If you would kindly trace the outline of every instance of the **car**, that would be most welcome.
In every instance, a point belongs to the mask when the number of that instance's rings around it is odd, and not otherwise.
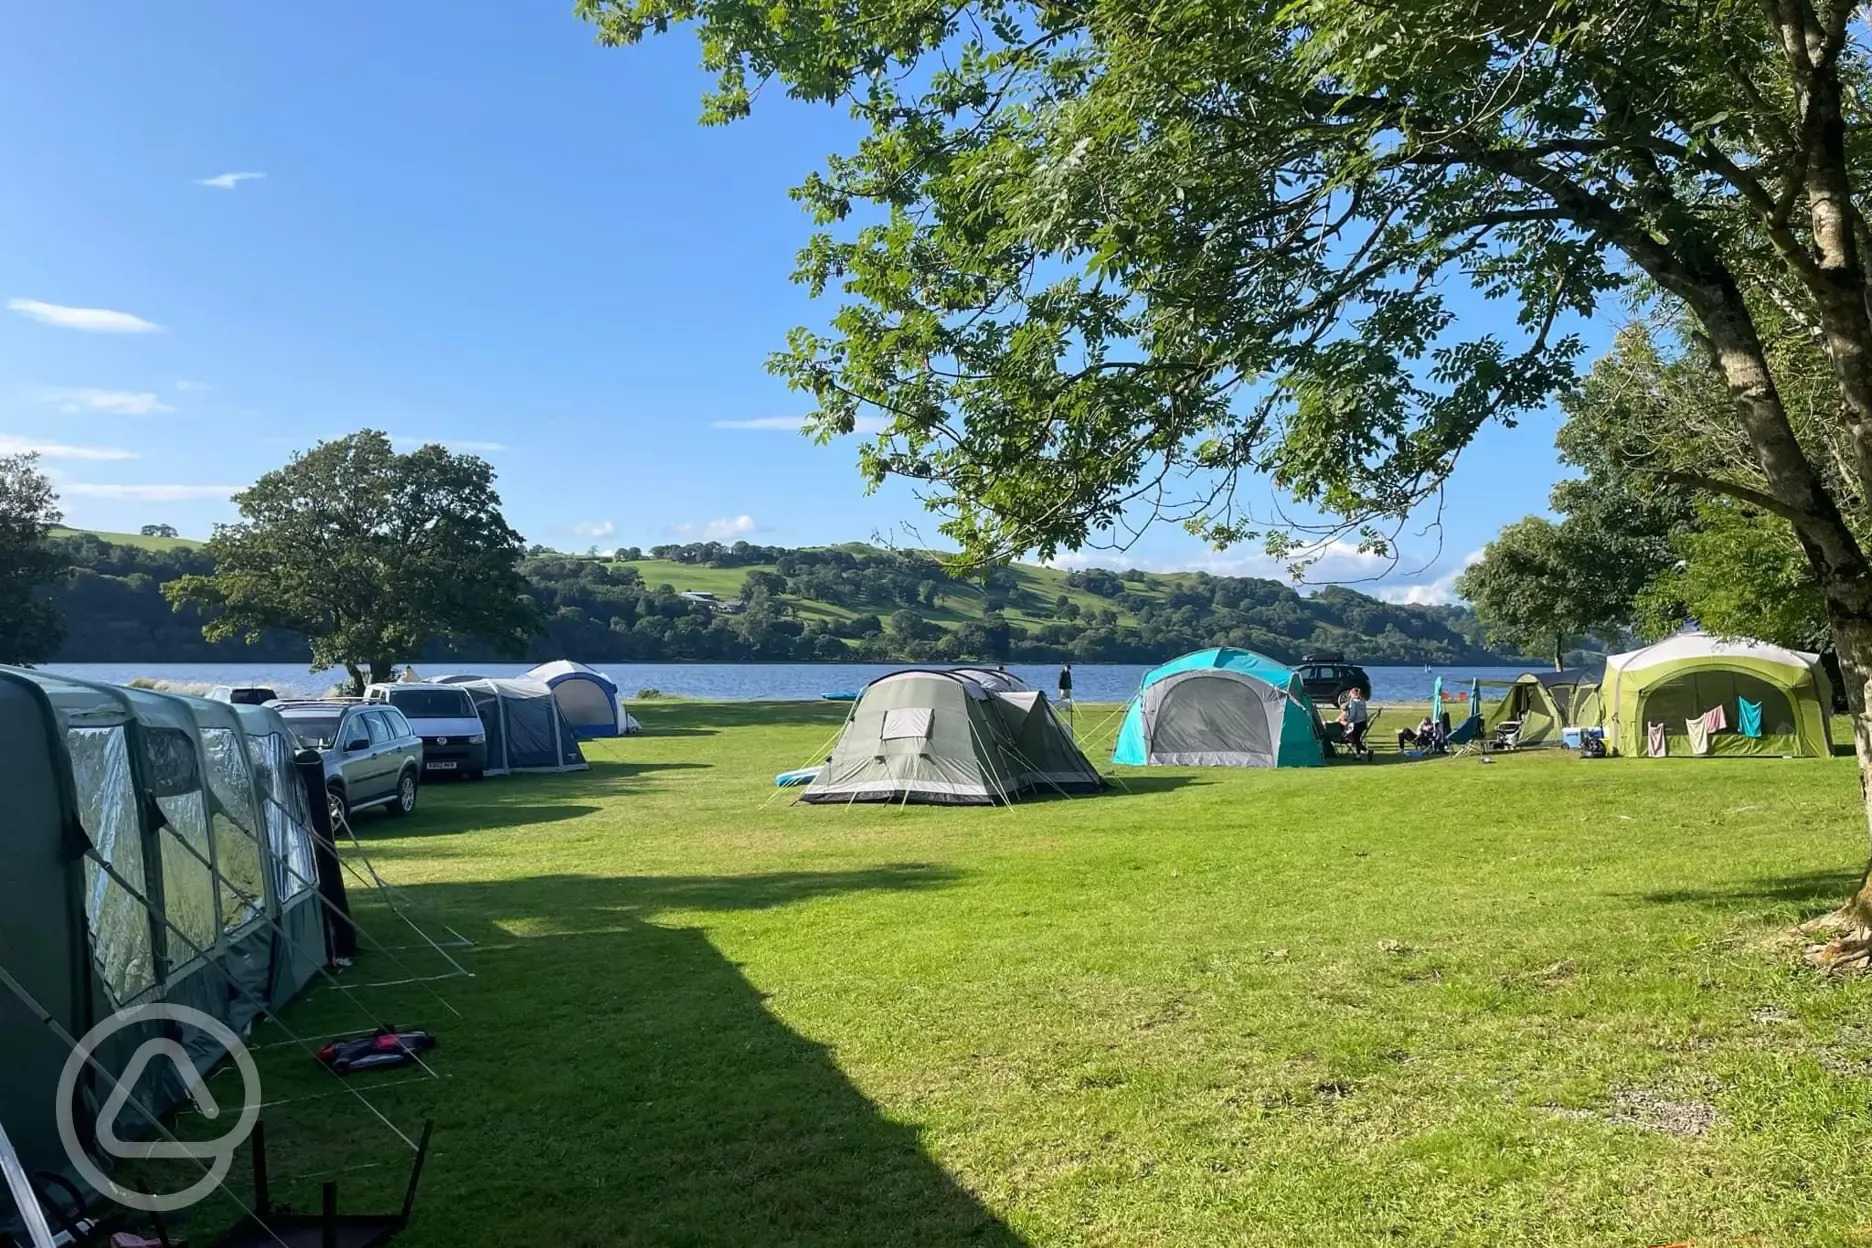
[[[236,705],[262,705],[278,699],[279,695],[272,688],[264,686],[243,686],[215,685],[206,696],[208,699]]]
[[[414,812],[423,771],[424,745],[403,713],[391,705],[372,705],[354,697],[298,700],[276,700],[270,704],[284,719],[300,747],[318,752],[324,763],[327,794],[334,825],[359,811],[380,807],[399,817]]]
[[[1371,683],[1368,675],[1362,667],[1347,662],[1338,654],[1304,656],[1298,669],[1306,694],[1314,700],[1341,704],[1352,690],[1356,690],[1367,700],[1371,695]]]
[[[468,691],[456,685],[418,682],[372,684],[365,689],[366,703],[387,704],[400,710],[422,739],[425,776],[451,774],[472,780],[481,779],[487,766],[487,743],[485,728]]]

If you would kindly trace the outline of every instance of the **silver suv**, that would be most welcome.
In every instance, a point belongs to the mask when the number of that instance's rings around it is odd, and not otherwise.
[[[346,815],[372,807],[383,807],[396,816],[408,815],[415,809],[423,764],[423,743],[402,713],[393,706],[369,705],[357,699],[321,699],[317,700],[277,700],[269,704],[281,714],[301,748],[318,750],[324,762],[327,792],[334,824]]]

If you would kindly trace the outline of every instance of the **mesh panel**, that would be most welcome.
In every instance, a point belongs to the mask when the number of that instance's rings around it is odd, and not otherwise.
[[[1762,732],[1769,735],[1791,735],[1796,731],[1794,706],[1783,689],[1751,673],[1706,669],[1683,673],[1647,690],[1639,712],[1646,721],[1666,723],[1672,735],[1682,735],[1684,721],[1696,718],[1717,705],[1724,706],[1730,730],[1735,732],[1740,723],[1738,696],[1762,705]]]
[[[1272,758],[1275,752],[1266,705],[1255,694],[1262,686],[1226,678],[1198,678],[1185,680],[1168,690],[1158,706],[1149,747],[1151,754],[1247,754]]]
[[[166,916],[171,928],[171,963],[179,964],[212,947],[217,934],[216,899],[208,863],[210,852],[208,824],[203,795],[199,791],[157,799],[168,825],[161,834],[161,860]],[[194,853],[177,841],[185,841]]]
[[[80,819],[99,856],[141,891],[147,885],[126,731],[121,727],[98,729],[72,728],[65,735],[80,807]],[[155,983],[149,917],[141,904],[94,861],[86,859],[86,910],[93,952],[114,1001],[125,1002]]]
[[[228,931],[234,930],[263,913],[265,890],[261,849],[256,832],[260,822],[253,808],[254,792],[242,734],[223,728],[202,728],[201,733],[210,785],[219,809],[210,822],[215,838],[215,860],[223,921]]]

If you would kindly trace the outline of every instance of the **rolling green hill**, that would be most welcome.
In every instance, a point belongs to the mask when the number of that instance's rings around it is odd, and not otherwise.
[[[146,550],[159,551],[196,548],[203,544],[197,540],[179,537],[162,537],[53,526],[51,536],[58,538],[74,538],[88,535],[113,544]]]

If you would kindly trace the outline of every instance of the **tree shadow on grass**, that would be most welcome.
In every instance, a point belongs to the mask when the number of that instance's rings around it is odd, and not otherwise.
[[[383,1090],[394,1117],[436,1116],[436,1146],[408,1240],[413,1244],[491,1243],[585,1245],[981,1246],[1019,1248],[1025,1243],[924,1151],[915,1127],[889,1120],[840,1070],[829,1049],[790,1030],[702,930],[651,921],[663,912],[767,909],[865,891],[884,893],[945,887],[957,877],[945,868],[907,862],[851,872],[682,877],[546,877],[499,883],[417,886],[403,890],[418,907],[476,941],[469,979],[447,988],[463,1018],[451,1020],[436,1058],[445,1080]]]
[[[1199,787],[1213,785],[1216,781],[1202,776],[1165,774],[1151,775],[1106,775],[1110,785],[1099,797],[1134,797],[1173,791],[1187,787]]]
[[[1861,883],[1860,872],[1828,871],[1806,873],[1781,877],[1762,877],[1719,888],[1662,890],[1639,894],[1644,901],[1662,904],[1691,904],[1717,910],[1760,910],[1766,908],[1782,909],[1807,917],[1830,911],[1854,893]]]

